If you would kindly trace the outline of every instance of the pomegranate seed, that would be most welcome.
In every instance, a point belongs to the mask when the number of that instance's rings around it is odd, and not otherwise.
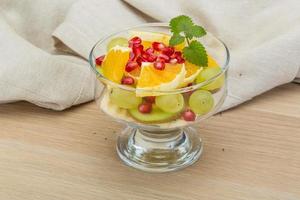
[[[142,54],[143,52],[143,46],[141,45],[134,45],[132,48],[133,52],[136,57]]]
[[[162,49],[166,47],[163,43],[157,42],[153,42],[152,45],[153,49],[157,51],[161,51]]]
[[[196,117],[196,115],[192,110],[188,109],[189,110],[184,111],[182,115],[183,119],[186,121],[195,121]]]
[[[142,65],[143,59],[141,56],[138,56],[136,60],[136,61],[140,67]]]
[[[157,60],[161,61],[161,60],[167,63],[170,61],[170,57],[166,55],[162,54],[160,54],[157,56]]]
[[[154,53],[154,49],[152,48],[148,48],[144,51],[149,54],[153,54]]]
[[[176,58],[178,63],[180,64],[185,62],[185,58],[184,60],[182,57],[178,57]]]
[[[103,55],[95,59],[96,66],[97,65],[101,65],[105,57],[105,55]]]
[[[157,97],[154,96],[146,96],[145,99],[146,102],[150,103],[154,103],[155,102],[155,98]]]
[[[133,37],[133,38],[129,40],[129,46],[132,47],[135,45],[137,45],[141,44],[142,41],[141,38],[140,38],[136,36],[137,37]]]
[[[132,77],[126,76],[122,78],[121,83],[124,85],[133,85],[134,83],[134,79]]]
[[[170,56],[171,59],[176,58],[177,59],[177,63],[181,63],[180,64],[185,62],[185,61],[182,57],[182,53],[178,51],[175,51],[173,55]]]
[[[148,58],[148,61],[151,62],[152,62],[156,61],[157,57],[155,54],[150,54]]]
[[[152,110],[152,104],[150,103],[143,103],[141,104],[140,104],[138,108],[139,112],[144,113],[150,113]]]
[[[133,52],[130,52],[129,57],[129,61],[133,61],[135,58],[135,56]]]
[[[142,59],[142,60],[147,61],[148,61],[148,59],[149,55],[145,53],[144,53],[141,55]]]
[[[152,53],[148,54],[149,53],[144,53],[143,55],[142,53],[142,58],[148,62],[154,62],[157,58],[157,56],[156,55]]]
[[[162,53],[165,55],[170,56],[174,53],[174,48],[172,47],[167,47],[162,49]]]
[[[180,51],[175,51],[173,55],[176,57],[180,56],[181,58],[182,54]]]
[[[177,63],[177,59],[175,58],[171,58],[169,62],[172,64],[176,64]]]
[[[143,54],[139,57],[141,57],[142,62],[148,62],[148,57],[150,57],[146,54]]]
[[[126,65],[125,70],[127,71],[125,72],[130,72],[137,68],[138,67],[139,67],[138,63],[134,61],[129,61]]]
[[[165,68],[165,62],[163,61],[158,61],[154,62],[154,68],[158,70],[164,70]]]

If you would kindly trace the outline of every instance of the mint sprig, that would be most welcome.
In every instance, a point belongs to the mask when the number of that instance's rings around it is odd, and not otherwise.
[[[206,53],[205,48],[200,42],[196,41],[192,41],[189,45],[189,46],[184,48],[183,50],[183,54],[186,59],[190,62],[196,65],[201,66],[207,66],[207,62],[208,62],[207,58],[207,54]]]
[[[171,20],[169,24],[171,31],[173,34],[171,38],[170,37],[169,45],[171,46],[175,46],[184,42],[185,41],[187,42],[188,46],[183,49],[183,55],[186,60],[198,66],[207,66],[207,54],[205,48],[199,41],[195,40],[195,38],[199,38],[207,34],[204,28],[198,25],[195,25],[190,17],[183,15],[171,19]]]

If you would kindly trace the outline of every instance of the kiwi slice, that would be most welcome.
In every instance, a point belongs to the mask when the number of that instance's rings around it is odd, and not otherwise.
[[[162,123],[170,120],[175,118],[178,115],[173,113],[168,113],[163,111],[156,107],[153,107],[151,113],[143,113],[139,112],[137,108],[128,110],[130,115],[135,119],[142,122],[147,123]]]

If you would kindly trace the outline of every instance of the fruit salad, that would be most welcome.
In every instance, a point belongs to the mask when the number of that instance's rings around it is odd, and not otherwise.
[[[106,47],[106,54],[95,57],[96,68],[101,77],[108,81],[106,83],[107,87],[100,102],[101,109],[108,114],[114,117],[125,121],[149,125],[158,125],[168,127],[174,127],[186,125],[213,112],[219,101],[224,95],[224,88],[225,76],[222,70],[214,58],[206,52],[205,47],[197,39],[207,34],[202,27],[195,25],[187,16],[180,16],[171,20],[170,25],[171,32],[167,33],[163,32],[156,32],[140,30],[128,30],[128,37],[117,37],[111,38]]]

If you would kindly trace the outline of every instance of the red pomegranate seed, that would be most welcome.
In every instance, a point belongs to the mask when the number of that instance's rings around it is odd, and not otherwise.
[[[169,62],[172,64],[176,64],[177,63],[177,59],[175,58],[171,58]]]
[[[149,63],[150,62],[153,62],[157,60],[157,56],[154,54],[150,54],[148,58]]]
[[[150,103],[154,103],[155,102],[155,98],[157,97],[154,96],[146,96],[145,99],[146,102]]]
[[[171,56],[174,52],[174,48],[172,47],[167,47],[162,49],[162,54],[169,56]]]
[[[149,54],[153,54],[154,53],[154,49],[150,47],[146,49],[145,52]]]
[[[148,54],[149,53],[143,53],[142,56],[142,58],[148,62],[154,62],[157,58],[157,56],[156,55],[152,53]]]
[[[166,55],[162,54],[160,54],[157,56],[157,60],[161,61],[161,60],[167,63],[170,61],[170,57]]]
[[[142,54],[143,52],[143,46],[141,45],[134,45],[132,48],[133,52],[135,56],[136,57]]]
[[[140,67],[142,65],[143,59],[141,56],[138,56],[136,60],[136,61]]]
[[[127,63],[125,68],[126,72],[130,72],[137,68],[138,67],[139,67],[138,63],[134,61],[131,61],[127,62]]]
[[[177,58],[179,55],[181,58],[182,54],[180,51],[176,51],[169,57],[172,58]]]
[[[176,57],[180,56],[181,58],[182,54],[180,51],[175,51],[173,55]]]
[[[101,65],[105,57],[105,55],[103,55],[95,59],[96,66],[97,65]]]
[[[177,57],[176,60],[177,58],[177,63],[181,64],[185,62],[185,61],[186,60],[181,57]]]
[[[196,117],[196,115],[192,110],[188,109],[189,110],[184,111],[182,115],[183,119],[186,121],[195,121]]]
[[[129,61],[131,61],[135,60],[135,56],[133,52],[130,52],[129,57]]]
[[[152,104],[150,103],[143,103],[141,104],[140,104],[138,108],[139,112],[144,113],[150,113],[152,110]]]
[[[165,62],[163,61],[158,61],[154,62],[154,68],[158,70],[164,70],[165,68]]]
[[[145,53],[144,53],[141,55],[142,59],[142,60],[147,61],[148,61],[148,59],[149,55]]]
[[[161,51],[162,49],[166,47],[163,43],[157,42],[153,42],[152,45],[153,49],[157,51]]]
[[[142,62],[149,62],[145,59],[145,55],[144,57],[141,55],[137,57],[136,61],[140,67],[142,64]]]
[[[133,38],[129,40],[129,46],[132,47],[135,45],[137,45],[141,44],[142,41],[141,38],[140,38],[136,36],[137,37],[133,37]]]
[[[121,83],[124,85],[130,85],[134,84],[134,79],[132,77],[126,76],[122,78]]]
[[[170,56],[171,59],[176,58],[177,59],[177,63],[181,63],[180,64],[185,62],[185,61],[182,56],[182,53],[178,51],[175,51],[173,55]]]

